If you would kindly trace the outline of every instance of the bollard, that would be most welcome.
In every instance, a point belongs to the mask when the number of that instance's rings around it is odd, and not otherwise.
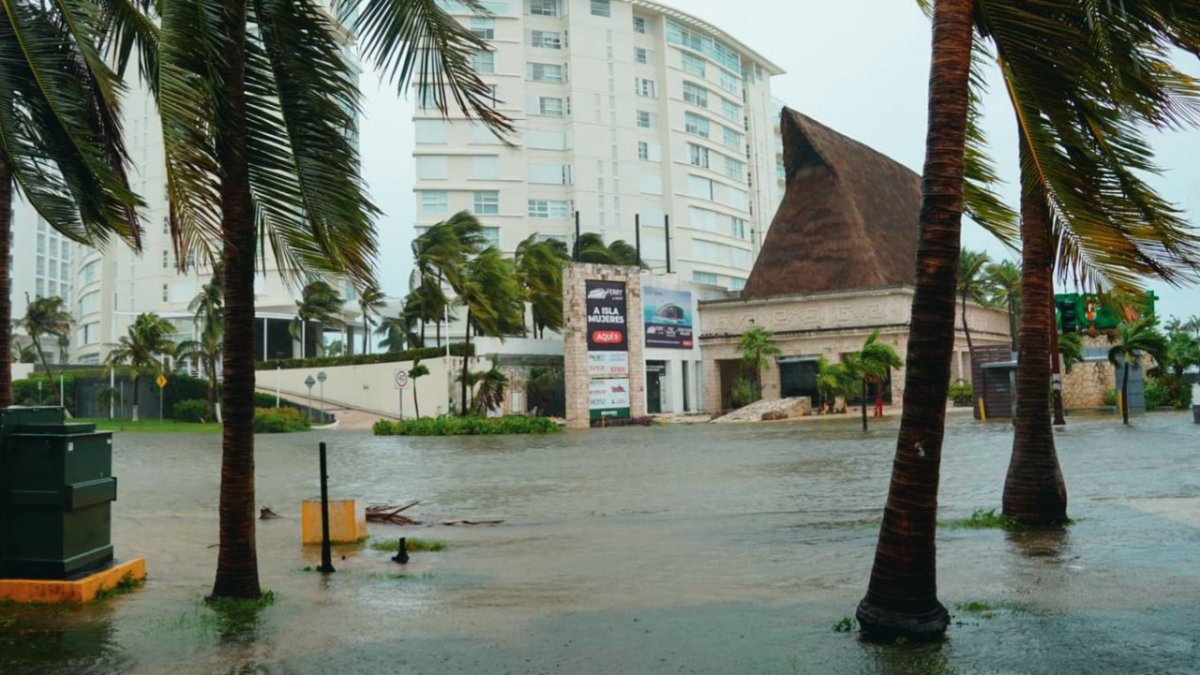
[[[319,571],[325,574],[332,573],[336,571],[332,565],[328,504],[326,444],[322,441],[319,445],[321,514],[322,523],[321,564]]]
[[[409,557],[406,548],[406,538],[400,537],[398,544],[398,551],[396,555],[391,558],[394,562],[403,565],[408,563]]]

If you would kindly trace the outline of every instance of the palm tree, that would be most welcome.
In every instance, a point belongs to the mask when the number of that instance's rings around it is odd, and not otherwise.
[[[138,386],[141,375],[151,373],[161,373],[164,369],[164,362],[162,357],[174,354],[176,345],[170,339],[175,330],[171,323],[154,313],[142,313],[137,316],[134,322],[128,329],[126,336],[121,336],[117,344],[109,346],[110,350],[106,364],[110,366],[129,365],[132,377],[133,396],[132,421],[139,421],[139,391]]]
[[[823,355],[819,360],[816,381],[816,386],[821,399],[819,410],[833,413],[836,397],[840,395],[846,396],[852,391],[855,384],[855,379],[845,363],[830,364]]]
[[[416,321],[415,317],[407,314],[402,314],[397,317],[385,317],[381,319],[380,324],[375,331],[377,335],[383,335],[382,339],[378,342],[377,346],[384,349],[388,352],[398,352],[409,348],[423,346],[420,336],[416,334],[414,330]]]
[[[63,298],[55,296],[43,297],[31,300],[26,292],[27,307],[25,316],[20,323],[30,338],[33,346],[46,372],[50,388],[54,389],[53,373],[41,343],[42,335],[50,335],[55,337],[61,342],[66,340],[71,330],[72,316],[63,308],[64,304]],[[58,405],[65,405],[65,402],[60,400]]]
[[[962,325],[968,349],[968,354],[973,361],[973,345],[967,319],[967,301],[970,299],[985,305],[990,290],[986,284],[985,268],[990,262],[990,258],[985,252],[962,249],[960,253],[957,287],[961,302]]]
[[[1177,381],[1181,381],[1185,370],[1191,366],[1200,365],[1200,339],[1178,329],[1169,333],[1165,364],[1170,368]]]
[[[312,325],[314,328],[317,356],[323,356],[325,351],[324,336],[326,328],[340,328],[345,326],[341,316],[343,301],[335,289],[323,280],[314,280],[306,284],[302,290],[302,299],[297,302],[297,316],[288,327],[293,339],[302,340],[302,354],[307,358],[307,326]]]
[[[2,0],[0,15],[0,103],[0,367],[0,409],[12,405],[11,366],[12,313],[11,258],[13,199],[19,192],[51,227],[72,240],[89,245],[101,245],[113,235],[140,249],[140,230],[133,210],[142,203],[129,187],[126,172],[127,162],[118,108],[121,89],[118,77],[97,52],[102,13],[84,7],[27,0]],[[124,6],[106,5],[106,10],[126,18],[129,13]]]
[[[452,288],[461,283],[459,276],[467,260],[481,251],[486,245],[482,225],[471,213],[464,211],[455,214],[446,220],[432,226],[418,236],[412,244],[414,267],[410,282],[410,293],[406,300],[406,308],[411,306],[424,323],[434,321],[437,331],[437,343],[441,345],[441,324],[450,303],[444,291],[444,284]]]
[[[769,367],[770,357],[781,355],[781,351],[775,342],[773,333],[760,327],[754,327],[742,335],[736,347],[737,352],[741,354],[743,369],[749,371],[753,374],[755,390],[757,394],[757,399],[761,399],[763,389],[762,374]]]
[[[985,285],[988,291],[988,295],[985,304],[1005,308],[1009,317],[1011,345],[1013,351],[1018,351],[1017,341],[1021,299],[1021,268],[1011,260],[1006,259],[996,263],[988,264],[984,271]]]
[[[1082,363],[1084,359],[1082,337],[1079,333],[1063,333],[1059,332],[1057,337],[1059,358],[1061,358],[1062,366],[1066,373],[1070,373],[1074,365],[1078,363]]]
[[[441,324],[443,318],[453,319],[448,310],[449,301],[443,288],[436,275],[422,274],[415,268],[410,278],[410,291],[404,298],[403,316],[415,318],[420,324],[419,342],[424,346],[426,327],[429,322],[434,322],[437,327],[437,337],[436,342],[440,344]]]
[[[428,367],[421,363],[419,359],[414,361],[413,365],[408,372],[408,376],[413,385],[413,396],[415,413],[417,418],[420,418],[419,406],[418,387],[417,379],[430,374]]]
[[[253,408],[254,382],[254,271],[267,248],[285,277],[328,272],[363,286],[372,280],[375,249],[373,219],[377,211],[364,195],[352,133],[360,100],[355,69],[345,62],[340,36],[355,35],[362,55],[403,91],[419,75],[422,92],[446,116],[450,102],[502,134],[512,129],[508,119],[492,110],[492,91],[471,68],[470,55],[488,45],[433,0],[346,0],[337,4],[340,16],[353,17],[347,32],[322,6],[273,0],[181,0],[160,4],[160,32],[128,30],[124,23],[113,40],[126,63],[134,45],[161,112],[173,234],[180,261],[197,246],[211,259],[221,259],[225,276],[223,375],[224,426],[220,496],[220,545],[212,597],[255,598],[261,596],[255,547]],[[478,0],[465,0],[461,5],[482,13]]]
[[[1168,344],[1166,338],[1157,329],[1157,320],[1149,315],[1132,323],[1124,322],[1117,328],[1115,344],[1109,350],[1108,359],[1114,366],[1123,368],[1123,374],[1121,392],[1121,408],[1123,423],[1128,426],[1128,390],[1130,363],[1136,364],[1143,354],[1149,354],[1157,363],[1162,364],[1167,361]]]
[[[474,414],[481,417],[486,416],[489,411],[499,409],[503,403],[508,381],[507,377],[498,368],[494,362],[489,370],[472,374],[477,376],[474,389],[475,393],[472,408]]]
[[[468,372],[471,334],[495,337],[501,337],[521,332],[523,328],[523,303],[521,291],[512,261],[503,257],[497,249],[489,247],[467,262],[451,281],[453,289],[460,303],[467,308],[464,334],[465,340],[461,384],[461,414],[466,415],[468,410]]]
[[[360,291],[358,301],[362,316],[363,325],[362,350],[363,355],[368,352],[368,342],[371,324],[371,316],[380,316],[380,310],[386,307],[386,296],[377,284],[371,284]]]
[[[875,330],[869,335],[860,351],[847,355],[845,362],[848,373],[856,380],[861,381],[861,406],[862,428],[865,433],[868,429],[866,408],[869,384],[876,383],[878,396],[882,397],[882,387],[890,369],[902,367],[904,363],[890,345],[878,341],[879,331]]]
[[[37,360],[37,354],[32,344],[20,344],[18,336],[14,335],[10,337],[10,357],[13,363],[35,363]]]
[[[224,303],[223,292],[223,279],[220,266],[216,265],[210,282],[203,285],[198,293],[189,304],[189,309],[193,314],[194,323],[199,328],[198,339],[181,342],[177,347],[177,358],[199,362],[208,382],[208,404],[219,423],[222,419],[221,411],[217,399],[217,368],[220,361],[224,333],[222,315]]]
[[[608,245],[604,243],[602,236],[596,233],[584,232],[576,240],[574,246],[574,257],[578,262],[610,265],[643,266],[643,262],[639,259],[636,249],[623,240],[617,240]]]
[[[546,327],[558,332],[563,327],[563,289],[562,284],[563,266],[570,260],[565,243],[552,239],[537,241],[538,235],[534,234],[518,244],[515,254],[515,261],[518,279],[524,292],[525,301],[530,305],[533,337],[543,337]]]

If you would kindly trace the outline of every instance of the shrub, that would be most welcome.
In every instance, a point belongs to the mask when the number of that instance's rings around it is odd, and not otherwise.
[[[730,393],[730,397],[731,403],[734,408],[740,408],[756,401],[756,392],[754,386],[748,379],[743,377],[738,379],[735,383]]]
[[[254,397],[254,406],[257,408],[276,408],[276,395],[263,392],[255,392]],[[280,402],[281,406],[285,403],[281,400]]]
[[[547,418],[518,416],[514,415],[494,418],[446,416],[399,421],[380,420],[375,423],[373,430],[376,435],[437,436],[523,434],[546,433],[557,431],[558,427],[555,422]]]
[[[967,406],[968,407],[974,405],[974,399],[973,384],[964,380],[960,379],[950,385],[949,392],[949,396],[954,406],[961,407]]]
[[[176,420],[180,421],[197,423],[209,421],[212,418],[207,400],[199,399],[188,399],[177,402],[173,407],[171,417]]]
[[[1166,384],[1160,378],[1147,381],[1145,388],[1145,402],[1147,410],[1169,406],[1173,403],[1171,393]]]
[[[310,423],[303,413],[293,408],[255,408],[255,433],[282,433],[304,431],[310,429]]]
[[[1106,406],[1116,406],[1118,399],[1118,393],[1116,389],[1108,389],[1104,394],[1102,400],[1102,404]]]
[[[396,352],[373,354],[359,354],[348,356],[326,357],[317,357],[298,359],[278,359],[256,362],[256,370],[272,370],[276,368],[289,369],[371,364],[432,359],[444,356],[446,352],[445,347],[430,347]],[[450,344],[450,352],[451,356],[475,355],[475,345],[466,346],[462,343]]]

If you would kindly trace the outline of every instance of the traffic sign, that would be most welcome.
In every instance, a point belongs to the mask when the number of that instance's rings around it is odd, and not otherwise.
[[[395,372],[394,387],[401,390],[405,388],[409,381],[409,376],[407,371],[403,370],[399,370]]]
[[[168,381],[165,375],[161,373],[159,373],[155,381],[156,385],[161,389],[165,388]]]

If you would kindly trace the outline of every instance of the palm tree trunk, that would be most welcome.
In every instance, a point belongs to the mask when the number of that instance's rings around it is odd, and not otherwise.
[[[468,398],[467,400],[468,386],[467,382],[469,369],[471,310],[468,305],[465,326],[465,344],[463,356],[463,361],[461,384],[461,415],[465,417],[468,413]]]
[[[867,402],[867,391],[868,387],[866,378],[864,377],[861,384],[861,399],[860,403],[862,423],[862,430],[864,433],[868,431],[868,425],[866,408]]]
[[[417,382],[417,378],[412,378],[413,390],[413,399],[416,419],[420,420],[419,404],[418,389]]]
[[[955,295],[963,203],[964,156],[972,34],[973,0],[936,0],[933,12],[933,38],[929,94],[929,118],[923,174],[916,281],[907,354],[903,410],[892,476],[868,590],[855,615],[865,635],[882,638],[901,634],[915,639],[940,637],[950,621],[948,612],[937,599],[935,538],[939,473],[954,334]]]
[[[220,68],[226,102],[217,112],[221,141],[218,145],[222,217],[222,259],[225,285],[223,365],[224,382],[223,393],[224,421],[219,509],[219,550],[216,574],[211,597],[253,599],[261,596],[256,558],[253,394],[255,353],[254,336],[254,306],[255,234],[246,150],[247,138],[245,84],[246,50],[246,0],[224,0],[222,18],[227,42]]]
[[[973,344],[967,321],[967,303],[968,293],[966,289],[964,289],[961,294],[961,303],[962,325],[968,349],[968,355],[973,359]]]
[[[12,289],[10,264],[11,244],[13,183],[4,151],[0,147],[0,408],[6,408],[12,405],[12,357],[11,350],[12,310],[11,293]]]
[[[54,381],[53,374],[45,354],[40,344],[40,340],[37,335],[32,335],[31,339],[38,357],[42,364],[47,376],[48,384],[53,393],[54,387]],[[65,407],[64,402],[60,400],[59,404]]]
[[[362,347],[361,353],[365,355],[368,351],[368,343],[369,323],[367,319],[365,311],[364,312],[363,326]]]
[[[1054,325],[1052,310],[1052,281],[1054,252],[1050,234],[1045,191],[1035,177],[1023,171],[1022,208],[1022,301],[1013,443],[1012,453],[1004,486],[1002,505],[1003,514],[1030,526],[1065,522],[1067,498],[1065,486],[1056,454],[1051,415],[1052,409],[1048,384],[1051,379],[1051,335]],[[1022,166],[1031,160],[1027,147],[1021,143]]]
[[[132,401],[131,421],[135,422],[139,421],[139,406],[138,402],[139,398],[139,384],[140,374],[135,370],[132,377],[133,403]]]
[[[1123,377],[1121,397],[1121,406],[1123,425],[1129,425],[1128,387],[1130,369],[1129,364],[1129,356],[1126,354],[1123,358]]]

